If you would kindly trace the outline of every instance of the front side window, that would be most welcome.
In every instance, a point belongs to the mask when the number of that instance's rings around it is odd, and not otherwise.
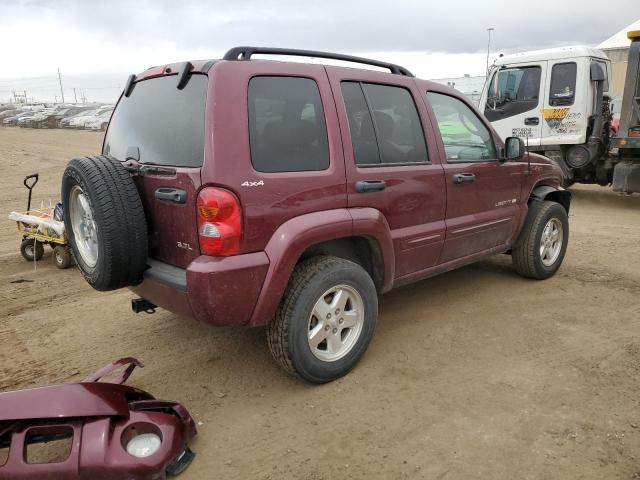
[[[574,104],[577,69],[576,62],[569,62],[567,63],[558,63],[552,66],[549,102],[550,106],[568,106]]]
[[[347,111],[356,164],[361,165],[423,163],[428,161],[425,138],[416,107],[410,92],[403,87],[356,82],[342,82],[342,91]]]
[[[537,66],[504,68],[497,71],[492,77],[488,91],[485,111],[485,115],[490,122],[514,116],[535,109],[538,105],[541,76],[541,68]]]
[[[493,160],[497,158],[494,141],[489,130],[472,110],[464,102],[451,96],[428,91],[427,96],[435,115],[448,162],[461,162]]]
[[[261,172],[285,172],[326,170],[329,166],[329,151],[325,119],[320,95],[316,82],[311,79],[298,77],[260,76],[251,79],[249,83],[248,102],[251,158],[254,169]]]

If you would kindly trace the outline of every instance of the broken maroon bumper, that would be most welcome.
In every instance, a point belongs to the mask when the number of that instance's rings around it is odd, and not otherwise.
[[[142,366],[136,359],[122,359],[110,365],[78,384],[67,384],[0,393],[0,479],[60,479],[164,479],[166,474],[180,474],[188,465],[194,456],[186,444],[197,434],[193,420],[185,408],[177,402],[157,400],[146,392],[123,384],[135,366]],[[123,365],[128,365],[126,371],[113,383],[102,383],[97,380]]]

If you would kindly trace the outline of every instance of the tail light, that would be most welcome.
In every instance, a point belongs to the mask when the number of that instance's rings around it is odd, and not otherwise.
[[[197,219],[200,248],[201,254],[216,256],[230,256],[239,253],[242,227],[241,209],[235,196],[227,190],[216,188],[205,188],[200,191],[197,201]]]

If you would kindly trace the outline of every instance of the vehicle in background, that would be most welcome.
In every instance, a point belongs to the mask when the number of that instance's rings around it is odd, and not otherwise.
[[[65,117],[59,120],[58,127],[63,128],[71,128],[71,122],[81,116],[85,116],[91,113],[91,112],[95,112],[95,107],[89,107],[86,109],[71,115]]]
[[[16,111],[17,109],[18,108],[14,105],[0,105],[0,114],[2,114],[6,112]]]
[[[5,110],[0,112],[0,120],[3,120],[7,118],[13,117],[21,113],[24,113],[24,111],[20,109],[7,109]]]
[[[94,118],[85,122],[85,129],[101,131],[105,131],[107,127],[112,114],[114,110],[107,110]]]
[[[640,193],[640,31],[627,34],[632,41],[629,51],[627,73],[618,129],[611,113],[610,84],[611,63],[604,52],[588,47],[568,47],[528,52],[501,57],[494,64],[480,99],[480,108],[502,137],[515,136],[526,138],[529,151],[540,153],[554,160],[562,169],[565,175],[565,187],[577,182],[612,186],[612,190],[623,193]]]
[[[38,126],[39,122],[45,119],[50,115],[52,115],[59,111],[61,107],[57,106],[52,107],[48,107],[40,111],[34,113],[34,115],[30,117],[22,119],[17,123],[21,127],[29,127],[33,128]]]
[[[63,119],[87,110],[92,107],[80,106],[72,106],[70,107],[63,107],[55,111],[44,114],[39,118],[34,118],[30,124],[35,128],[54,128],[58,126],[60,121]]]
[[[85,112],[82,114],[73,118],[69,123],[69,127],[74,128],[80,129],[85,128],[85,123],[96,119],[97,117],[106,112],[111,112],[114,108],[111,106],[104,106],[96,109]]]
[[[4,125],[17,125],[20,119],[24,118],[31,117],[35,114],[33,111],[26,111],[4,119],[3,122]]]

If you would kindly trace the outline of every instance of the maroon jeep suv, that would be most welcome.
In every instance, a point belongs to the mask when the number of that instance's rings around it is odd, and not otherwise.
[[[268,345],[276,361],[287,371],[316,384],[344,376],[363,355],[373,335],[378,313],[378,295],[400,286],[500,253],[511,254],[516,271],[530,278],[544,279],[557,272],[567,249],[570,193],[561,188],[561,168],[543,156],[526,153],[522,140],[511,136],[504,143],[470,101],[453,89],[417,78],[401,66],[357,57],[310,51],[239,46],[227,52],[223,59],[163,65],[129,77],[106,132],[101,156],[72,159],[63,174],[62,189],[67,234],[79,267],[87,281],[99,291],[128,287],[141,297],[133,302],[134,309],[152,311],[156,306],[215,325],[267,326]],[[251,58],[258,54],[311,57],[365,64],[378,70]]]

